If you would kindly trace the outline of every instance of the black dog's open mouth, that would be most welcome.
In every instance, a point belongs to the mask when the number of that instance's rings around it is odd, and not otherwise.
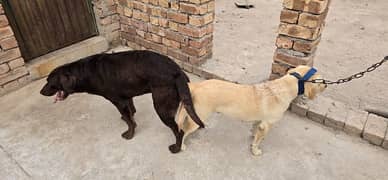
[[[63,91],[57,91],[55,98],[54,104],[55,103],[58,101],[62,101],[66,99],[68,95]]]

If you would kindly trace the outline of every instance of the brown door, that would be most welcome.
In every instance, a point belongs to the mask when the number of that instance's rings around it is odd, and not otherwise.
[[[97,34],[97,30],[94,16],[90,0],[3,0],[3,4],[5,7],[6,14],[9,20],[19,44],[22,54],[25,60],[29,60],[47,53],[80,41],[88,38]]]

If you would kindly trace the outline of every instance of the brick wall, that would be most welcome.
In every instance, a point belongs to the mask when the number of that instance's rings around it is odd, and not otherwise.
[[[24,59],[23,59],[13,32],[10,26],[7,17],[5,16],[4,9],[0,3],[0,94],[3,94],[9,91],[13,90],[17,88],[23,84],[26,84],[29,80],[29,73],[24,63]]]
[[[184,67],[188,65],[199,65],[212,55],[212,49],[214,10],[214,0],[125,0],[118,0],[118,13],[120,14],[121,32],[122,43],[136,49],[150,49],[163,54],[167,55],[176,60]]]
[[[284,75],[289,67],[294,67],[298,65],[313,65],[313,59],[321,38],[321,33],[325,23],[325,19],[329,8],[330,0],[283,0],[283,9],[280,16],[280,23],[278,31],[278,36],[276,40],[276,46],[277,48],[275,52],[272,67],[272,72],[269,79],[274,79]]]
[[[117,0],[92,0],[93,8],[96,19],[97,26],[100,36],[104,36],[108,41],[111,45],[116,45],[120,43],[120,17],[117,11],[118,3],[117,5]]]

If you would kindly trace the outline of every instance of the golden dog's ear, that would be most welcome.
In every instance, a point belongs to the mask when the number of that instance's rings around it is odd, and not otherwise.
[[[318,84],[306,83],[305,86],[305,90],[304,95],[310,99],[311,100],[315,98],[318,92]]]

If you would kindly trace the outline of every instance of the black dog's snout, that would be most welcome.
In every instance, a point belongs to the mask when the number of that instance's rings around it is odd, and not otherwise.
[[[44,96],[53,96],[56,92],[56,90],[52,89],[47,85],[49,84],[44,85],[44,87],[40,90],[40,94]]]

